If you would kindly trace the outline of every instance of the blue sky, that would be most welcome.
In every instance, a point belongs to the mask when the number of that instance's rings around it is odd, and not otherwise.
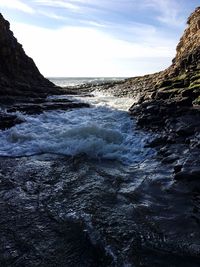
[[[191,12],[199,5],[199,1],[194,0],[99,0],[0,0],[0,9],[5,18],[9,20],[11,24],[11,28],[19,41],[23,46],[27,54],[33,58],[41,72],[46,76],[74,77],[75,76],[116,76],[127,77],[141,75],[161,70],[170,65],[172,59],[175,55],[175,47],[186,26],[186,21]]]

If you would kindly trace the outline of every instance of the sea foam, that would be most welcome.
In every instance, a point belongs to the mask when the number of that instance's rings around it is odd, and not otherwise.
[[[39,115],[29,115],[19,114],[26,121],[5,131],[0,131],[0,155],[7,156],[26,156],[44,153],[49,153],[74,156],[84,152],[89,157],[95,159],[107,159],[118,160],[127,163],[140,161],[143,158],[151,151],[144,147],[144,141],[148,136],[138,131],[134,131],[133,122],[128,114],[126,110],[130,103],[128,99],[121,99],[99,95],[94,97],[82,98],[77,98],[77,101],[81,99],[83,101],[90,102],[92,108],[75,109],[67,112],[57,111],[46,112]]]

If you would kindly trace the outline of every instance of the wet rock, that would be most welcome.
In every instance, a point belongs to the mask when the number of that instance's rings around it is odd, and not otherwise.
[[[189,180],[187,181],[196,180],[200,180],[200,167],[198,166],[193,166],[195,165],[188,167],[183,167],[183,169],[179,172],[176,173],[174,178],[177,180]]]
[[[180,172],[183,166],[182,164],[178,164],[174,166],[174,172],[175,174]]]
[[[179,156],[175,154],[173,154],[169,155],[169,156],[164,158],[162,161],[162,163],[166,164],[170,164],[173,163],[179,159]]]
[[[161,136],[154,139],[154,140],[149,143],[148,142],[148,146],[154,148],[152,147],[162,146],[160,145],[165,145],[168,138],[165,136]]]
[[[41,113],[45,111],[60,110],[68,110],[76,108],[84,108],[89,107],[89,104],[85,103],[76,102],[68,101],[55,101],[51,102],[46,102],[39,104],[24,104],[14,105],[10,108],[7,109],[7,112],[16,112],[18,111],[23,112],[27,114],[37,114]]]
[[[179,127],[176,131],[177,134],[184,137],[190,136],[194,134],[195,132],[195,128],[193,126],[189,125],[190,126],[186,125],[183,125]]]
[[[119,166],[119,163],[109,162],[100,163],[89,160],[84,155],[80,155],[76,160],[65,157],[56,158],[49,155],[33,156],[15,159],[5,158],[0,158],[0,194],[1,198],[0,205],[1,210],[0,225],[0,266],[38,266],[42,267],[51,266],[111,267],[122,266],[125,262],[135,266],[176,267],[198,267],[200,262],[198,253],[199,243],[199,226],[194,218],[199,216],[199,209],[198,205],[199,191],[194,183],[195,193],[183,184],[172,182],[171,171],[167,166],[151,160],[147,161],[127,170],[127,166]]]
[[[10,128],[16,125],[17,124],[24,122],[23,121],[22,119],[21,121],[21,119],[16,116],[18,115],[13,115],[2,112],[0,112],[0,130],[4,130],[8,128]]]
[[[193,152],[191,151],[189,155],[181,167],[180,172],[177,168],[174,178],[177,180],[184,180],[191,181],[193,180],[200,181],[200,165],[199,150],[197,149]]]

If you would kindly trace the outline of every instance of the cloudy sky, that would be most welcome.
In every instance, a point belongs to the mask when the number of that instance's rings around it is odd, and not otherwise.
[[[199,0],[0,0],[0,9],[5,18],[9,20],[11,24],[11,28],[18,40],[23,46],[27,54],[32,57],[40,70],[46,77],[88,77],[97,76],[101,77],[110,76],[114,76],[127,77],[150,73],[161,70],[171,64],[171,61],[175,54],[175,47],[186,25],[186,20],[189,15],[199,4]]]

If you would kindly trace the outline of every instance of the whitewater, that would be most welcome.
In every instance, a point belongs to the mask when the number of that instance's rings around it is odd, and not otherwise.
[[[51,111],[45,112],[39,115],[29,115],[17,112],[17,114],[24,122],[4,131],[0,131],[0,156],[10,156],[14,157],[25,156],[47,153],[58,155],[74,156],[84,154],[93,159],[100,159],[116,160],[128,164],[140,162],[153,153],[153,151],[145,147],[146,141],[150,139],[150,135],[142,131],[135,129],[135,124],[128,113],[128,111],[134,100],[130,98],[119,98],[93,91],[92,96],[52,96],[49,98],[70,99],[79,102],[85,102],[90,104],[90,108],[75,109],[68,111]]]
[[[164,162],[165,157],[148,147],[147,143],[154,139],[155,135],[137,128],[135,119],[131,117],[128,111],[135,99],[129,98],[117,98],[103,91],[94,91],[89,94],[84,89],[85,95],[70,95],[50,96],[44,103],[60,103],[64,105],[69,103],[66,99],[78,102],[89,103],[89,107],[77,108],[65,111],[61,110],[48,111],[35,115],[26,114],[19,111],[15,113],[24,122],[4,131],[0,131],[0,166],[2,215],[1,226],[6,230],[2,232],[2,238],[8,239],[7,248],[15,252],[24,247],[24,240],[28,240],[28,252],[23,250],[25,257],[18,257],[17,262],[21,265],[25,262],[30,262],[39,255],[44,263],[40,266],[74,266],[89,267],[93,266],[112,267],[160,266],[165,267],[174,266],[195,267],[199,266],[199,259],[195,258],[199,251],[199,224],[194,222],[194,215],[192,211],[196,208],[195,191],[193,196],[188,189],[188,184],[173,180],[174,166]],[[72,86],[72,80],[62,79],[63,86]],[[18,233],[19,239],[12,233]],[[76,93],[82,91],[74,89]],[[100,83],[99,78],[95,82]],[[7,236],[9,230],[11,235]]]

